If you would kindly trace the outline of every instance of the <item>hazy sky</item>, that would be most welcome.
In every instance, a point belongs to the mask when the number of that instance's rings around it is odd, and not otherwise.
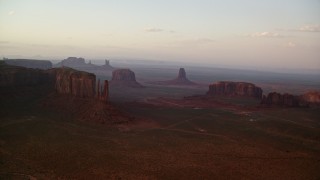
[[[182,61],[228,65],[236,65],[256,67],[307,68],[320,69],[320,0],[268,0],[264,1],[250,0],[182,0],[89,0],[85,1],[77,0],[0,0],[0,56],[9,57],[19,56],[26,57],[40,56],[50,58],[63,59],[69,56],[79,56],[89,59],[120,59],[144,59],[170,61]]]

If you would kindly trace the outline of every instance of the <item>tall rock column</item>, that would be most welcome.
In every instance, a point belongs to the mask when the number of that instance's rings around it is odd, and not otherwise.
[[[100,85],[100,79],[98,80],[97,95],[97,99],[105,102],[108,102],[109,94],[109,85],[108,80],[105,80],[103,85]]]

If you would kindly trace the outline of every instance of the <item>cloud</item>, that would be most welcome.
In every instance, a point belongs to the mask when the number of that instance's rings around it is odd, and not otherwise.
[[[193,46],[191,47],[198,46],[204,46],[209,45],[215,42],[215,40],[208,38],[197,38],[193,39],[188,39],[180,41],[178,41],[178,45],[181,46]]]
[[[292,42],[288,42],[286,45],[286,47],[291,48],[292,48],[296,47],[296,44]]]
[[[189,40],[189,42],[199,44],[206,44],[214,42],[214,40],[209,38],[197,38],[199,39]]]
[[[280,38],[284,37],[284,36],[277,33],[271,32],[267,32],[267,31],[265,32],[257,32],[250,35],[248,36],[255,38]]]
[[[147,32],[162,32],[165,30],[158,28],[151,27],[143,29]]]
[[[15,14],[15,11],[11,10],[12,11],[8,11],[10,12],[7,14],[11,16]]]
[[[305,25],[301,27],[295,30],[298,30],[296,31],[307,32],[320,32],[320,25]]]

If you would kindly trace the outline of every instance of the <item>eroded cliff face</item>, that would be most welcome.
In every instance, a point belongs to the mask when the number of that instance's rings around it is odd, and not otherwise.
[[[74,70],[70,68],[60,68],[54,70],[56,80],[55,83],[55,88],[58,93],[63,94],[70,94],[76,97],[80,97],[84,98],[85,97],[94,98],[95,96],[95,85],[96,79],[95,75],[90,73],[79,71]]]
[[[262,92],[263,92],[261,88],[256,86],[253,84],[252,83],[240,82],[221,81],[210,85],[209,86],[209,90],[207,93],[207,95],[214,96],[237,96],[248,97],[261,98],[262,96]]]
[[[11,87],[30,86],[48,84],[52,84],[54,79],[51,75],[51,74],[46,71],[38,69],[31,69],[22,67],[14,66],[7,65],[6,63],[1,63],[0,68],[0,87]]]
[[[96,76],[90,73],[79,71],[69,68],[58,68],[46,70],[35,69],[19,67],[15,66],[11,66],[1,62],[0,67],[0,87],[13,87],[32,86],[47,85],[53,90],[60,94],[68,94],[76,97],[87,98],[95,98],[96,82]],[[103,99],[107,100],[108,85],[106,82],[103,91]]]
[[[112,79],[110,82],[110,86],[127,87],[139,88],[143,87],[142,85],[137,82],[135,76],[134,72],[129,69],[117,69],[112,72]]]
[[[269,93],[267,96],[263,96],[261,103],[261,104],[271,106],[276,106],[295,107],[305,107],[316,106],[320,106],[320,92],[309,92],[302,95],[294,95],[286,93],[285,94],[281,94],[276,92],[271,92],[273,93]]]
[[[263,96],[261,103],[261,104],[270,105],[268,106],[273,105],[281,106],[292,107],[298,107],[300,103],[300,99],[299,96],[295,96],[287,93],[283,94],[282,94],[275,92],[271,92],[273,93],[269,93],[267,96]]]

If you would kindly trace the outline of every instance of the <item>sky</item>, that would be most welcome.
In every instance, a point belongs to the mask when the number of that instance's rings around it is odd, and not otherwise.
[[[186,62],[191,62],[201,64],[267,68],[291,68],[320,69],[320,0],[270,0],[266,1],[242,0],[165,0],[158,1],[144,0],[44,0],[0,0],[0,57],[39,58],[60,60],[70,56],[83,57],[87,59],[135,59]]]

